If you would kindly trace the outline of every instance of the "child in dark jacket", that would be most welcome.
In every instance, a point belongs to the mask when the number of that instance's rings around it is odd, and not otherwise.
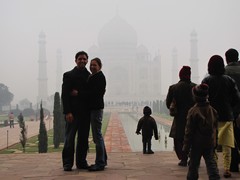
[[[216,133],[217,129],[217,120],[218,116],[217,112],[210,104],[208,100],[208,85],[206,84],[195,85],[192,90],[193,96],[196,102],[194,106],[188,111],[187,119],[187,123],[185,129],[184,143],[183,147],[183,151],[188,152],[191,148],[190,158],[190,162],[187,177],[188,180],[193,180],[198,179],[198,170],[200,163],[201,158],[203,155],[207,169],[208,175],[210,180],[216,180],[220,179],[219,172],[216,161],[214,157],[214,150],[216,146],[216,141],[217,137]]]
[[[144,116],[139,120],[137,127],[136,133],[137,135],[142,134],[143,150],[143,154],[152,154],[154,153],[151,148],[151,141],[154,131],[154,136],[157,141],[158,139],[158,133],[157,126],[156,122],[154,118],[150,116],[152,113],[151,108],[147,106],[145,106],[143,110],[143,112]]]

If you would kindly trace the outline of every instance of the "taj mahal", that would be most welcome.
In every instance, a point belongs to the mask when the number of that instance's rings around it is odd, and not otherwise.
[[[152,100],[157,98],[158,100],[161,96],[161,91],[160,87],[161,81],[161,65],[160,56],[156,56],[154,59],[150,59],[150,57],[146,47],[137,45],[137,36],[135,30],[124,20],[118,15],[117,15],[104,26],[101,30],[98,37],[98,46],[92,46],[89,50],[89,54],[94,57],[95,56],[101,57],[104,61],[104,72],[106,76],[108,84],[107,85],[107,90],[105,98],[107,101],[114,102],[130,102],[134,101],[135,102],[140,101],[137,97],[141,97],[141,102],[142,101]]]
[[[123,102],[126,103],[135,103],[158,100],[165,100],[166,95],[162,94],[161,86],[163,77],[161,73],[162,68],[161,63],[162,59],[159,53],[153,57],[149,53],[147,48],[143,45],[138,45],[138,38],[135,29],[117,14],[106,24],[105,24],[98,34],[97,45],[92,45],[88,50],[89,57],[98,57],[103,60],[103,71],[107,80],[107,86],[105,100],[107,103],[112,105]],[[38,87],[39,85],[38,99],[47,100],[48,95],[47,92],[46,52],[45,47],[45,36],[42,31],[39,36],[39,68]],[[199,79],[198,70],[198,57],[197,34],[194,30],[190,35],[190,54],[189,63],[192,69],[192,81],[197,83]],[[177,57],[176,48],[172,52],[172,68],[171,66],[172,74],[172,82],[178,82],[178,70],[176,66]],[[60,71],[56,72],[57,86],[60,86],[62,79],[62,75]],[[61,53],[59,50],[56,58],[61,58]],[[57,67],[61,68],[60,59]],[[56,88],[60,90],[60,87]]]

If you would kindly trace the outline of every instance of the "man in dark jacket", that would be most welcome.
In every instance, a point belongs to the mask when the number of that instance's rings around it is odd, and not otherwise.
[[[238,87],[239,90],[240,88],[240,65],[238,55],[238,51],[235,49],[230,49],[226,51],[225,56],[227,64],[227,66],[225,66],[225,74],[228,75],[234,79]],[[230,171],[235,172],[239,172],[239,162],[240,158],[238,150],[240,147],[240,129],[237,127],[236,122],[237,121],[234,121],[234,134],[235,144],[235,148],[232,148],[232,157],[231,162]],[[234,120],[236,120],[240,112],[240,103],[238,103],[234,108],[233,112],[234,114]]]
[[[90,73],[85,67],[88,61],[88,56],[86,52],[80,50],[75,56],[75,60],[76,66],[71,71],[65,72],[63,76],[62,93],[63,112],[65,115],[66,124],[65,129],[65,138],[64,147],[62,153],[62,158],[64,171],[71,171],[74,163],[75,141],[75,136],[78,131],[76,150],[76,167],[79,169],[88,169],[88,164],[86,160],[87,153],[88,149],[88,141],[90,125],[90,115],[86,105],[87,101],[86,96],[87,80],[90,74]]]
[[[192,95],[192,89],[196,84],[191,82],[191,68],[188,66],[183,66],[179,72],[179,76],[180,80],[179,82],[170,86],[168,92],[166,100],[166,104],[168,109],[170,108],[170,105],[174,98],[175,99],[177,108],[177,113],[174,117],[171,129],[169,136],[173,138],[174,140],[174,148],[177,156],[179,160],[182,160],[177,164],[180,166],[187,166],[188,154],[187,152],[183,152],[182,150],[185,131],[186,119],[188,111],[194,104],[194,101]]]

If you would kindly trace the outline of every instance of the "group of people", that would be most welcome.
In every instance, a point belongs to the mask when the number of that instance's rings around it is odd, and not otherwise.
[[[219,170],[218,171],[216,148],[218,146],[222,146],[224,170],[223,176],[227,178],[231,177],[231,172],[239,172],[239,160],[240,130],[236,124],[236,120],[240,112],[240,95],[239,91],[240,87],[240,63],[238,57],[238,51],[234,49],[230,49],[226,51],[225,56],[227,65],[225,67],[223,58],[219,55],[215,55],[210,58],[208,64],[208,75],[202,80],[201,84],[196,85],[194,82],[191,82],[191,68],[188,66],[183,66],[179,73],[179,82],[170,86],[167,95],[166,104],[169,109],[173,99],[176,103],[177,113],[174,117],[169,137],[170,135],[174,140],[174,146],[176,154],[180,161],[177,165],[184,166],[189,165],[187,179],[198,179],[198,170],[202,155],[205,161],[209,178],[215,180],[220,179]],[[190,160],[188,161],[189,156]]]
[[[82,50],[75,55],[75,60],[76,66],[71,70],[63,74],[62,95],[61,95],[63,106],[63,112],[65,115],[66,126],[65,124],[65,138],[62,156],[63,167],[64,171],[71,171],[74,164],[74,153],[75,155],[75,161],[77,169],[87,169],[90,171],[99,171],[104,170],[105,166],[107,166],[107,155],[103,137],[101,132],[104,106],[104,97],[106,86],[106,78],[101,70],[102,66],[102,62],[99,58],[95,58],[90,61],[90,69],[91,73],[87,70],[86,66],[88,62],[88,54]],[[89,147],[88,139],[89,137],[90,125],[91,125],[93,140],[96,147],[96,155],[95,164],[89,165],[87,161],[87,154]],[[77,133],[76,150],[75,149],[75,139]]]
[[[215,55],[210,58],[208,64],[208,75],[202,80],[201,84],[197,84],[191,81],[191,68],[188,66],[183,66],[179,72],[179,82],[170,86],[167,95],[166,104],[169,109],[172,101],[176,101],[177,113],[174,117],[171,129],[169,136],[174,139],[174,148],[177,156],[180,161],[177,165],[184,166],[190,165],[186,179],[198,179],[198,170],[202,155],[206,163],[209,179],[220,179],[215,150],[217,146],[222,145],[224,168],[224,178],[232,177],[230,171],[235,172],[239,172],[239,158],[240,130],[236,124],[236,120],[240,112],[240,64],[238,61],[238,52],[234,49],[229,49],[225,54],[227,64],[225,67],[223,58],[219,55]],[[88,62],[88,53],[81,51],[75,55],[75,60],[76,66],[71,70],[63,74],[62,94],[63,110],[66,122],[65,131],[65,139],[62,157],[64,171],[71,171],[74,164],[74,155],[76,153],[75,161],[77,169],[87,169],[90,171],[97,171],[104,170],[107,165],[107,155],[103,137],[101,132],[104,104],[104,96],[106,88],[106,78],[101,70],[102,66],[101,60],[97,58],[92,59],[90,63],[90,69],[91,73],[87,70],[86,66]],[[144,116],[139,120],[136,132],[136,134],[142,133],[143,151],[144,154],[153,154],[151,147],[151,141],[153,134],[156,140],[158,139],[157,126],[155,120],[150,116],[152,112],[150,107],[146,106],[143,110]],[[93,140],[96,147],[96,155],[95,164],[89,165],[87,161],[88,143],[90,125],[91,125]],[[75,153],[75,137],[77,133],[76,149]]]

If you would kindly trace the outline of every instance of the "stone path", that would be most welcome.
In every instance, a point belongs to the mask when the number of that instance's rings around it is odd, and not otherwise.
[[[0,150],[10,146],[14,144],[19,143],[20,130],[19,125],[17,122],[14,126],[14,128],[10,128],[9,126],[1,128],[0,129]],[[38,134],[39,132],[40,121],[26,121],[27,135],[28,138],[34,136]],[[53,121],[50,117],[49,119],[46,119],[45,122],[46,128],[47,130],[52,129],[53,125]]]
[[[107,152],[131,152],[131,148],[128,142],[128,140],[126,136],[121,122],[119,119],[118,113],[116,112],[112,112],[111,115],[108,125],[105,135],[104,139]]]
[[[32,154],[0,154],[0,179],[3,180],[57,180],[92,180],[147,180],[186,180],[187,168],[178,166],[176,156],[174,152],[157,152],[152,155],[143,155],[142,153],[126,152],[122,152],[112,153],[114,152],[108,154],[108,165],[104,171],[93,172],[89,172],[86,170],[79,170],[74,168],[72,172],[66,172],[62,170],[61,153]],[[204,161],[202,161],[199,170],[199,180],[204,180],[208,179]],[[95,155],[93,152],[88,155],[88,163],[94,163]],[[232,177],[231,180],[240,180],[240,173],[232,173]],[[221,178],[223,179],[223,169],[221,155],[219,165]]]
[[[61,153],[27,154],[0,154],[0,180],[18,180],[22,179],[33,180],[66,180],[64,179],[73,180],[80,180],[78,179],[87,180],[93,179],[102,180],[136,180],[140,179],[155,180],[161,179],[174,180],[182,180],[186,179],[188,167],[181,167],[177,165],[178,161],[174,152],[172,151],[161,151],[151,155],[143,154],[140,152],[131,152],[130,146],[127,142],[125,134],[122,125],[119,121],[117,113],[113,113],[110,122],[105,139],[108,152],[108,165],[104,171],[94,172],[89,172],[85,170],[78,170],[74,167],[72,172],[64,172],[62,168]],[[199,180],[204,180],[208,179],[204,161],[202,159],[199,171]],[[218,163],[221,177],[223,180],[223,171],[222,154],[219,154],[219,161]],[[95,159],[95,153],[88,153],[88,160],[89,164],[93,164]],[[232,180],[240,179],[240,173],[232,173]],[[38,127],[40,125],[34,124]],[[2,145],[2,138],[0,143]]]

